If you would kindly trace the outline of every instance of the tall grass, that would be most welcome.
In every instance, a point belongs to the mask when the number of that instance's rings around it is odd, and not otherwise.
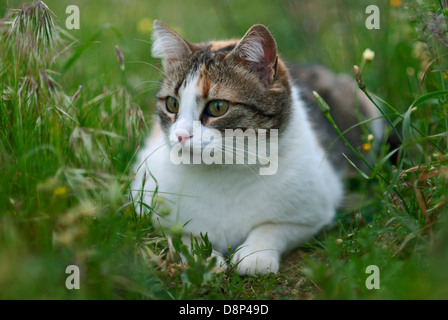
[[[0,159],[3,173],[0,179],[0,203],[1,211],[0,250],[1,259],[0,284],[2,298],[86,298],[159,297],[157,285],[152,285],[158,279],[139,270],[136,246],[148,230],[148,222],[143,219],[136,219],[125,195],[129,182],[128,170],[145,122],[139,107],[132,102],[129,94],[123,86],[104,87],[101,93],[93,97],[81,86],[69,96],[58,81],[59,72],[50,68],[64,66],[57,60],[70,61],[70,52],[64,52],[73,42],[54,22],[53,14],[43,2],[35,1],[17,10],[9,11],[1,28],[0,93],[1,130]],[[65,268],[73,263],[81,268],[81,285],[88,289],[71,292],[65,288]],[[151,287],[142,285],[151,282]]]
[[[446,86],[447,73],[447,35],[446,11],[441,4],[429,5],[409,2],[410,22],[417,32],[419,41],[414,44],[414,54],[421,62],[418,75],[419,83],[412,103],[405,107],[395,107],[372,92],[368,82],[362,80],[360,69],[355,66],[355,76],[359,86],[381,112],[389,125],[386,131],[390,132],[398,145],[390,149],[390,145],[383,144],[379,153],[374,155],[375,162],[370,165],[362,154],[355,152],[367,165],[371,172],[361,172],[362,178],[377,180],[377,184],[366,185],[358,191],[375,190],[377,195],[371,204],[360,206],[358,210],[345,217],[340,215],[341,219],[340,235],[338,239],[327,238],[322,246],[329,255],[325,261],[316,263],[310,261],[304,271],[320,289],[320,296],[329,298],[446,298],[448,278],[444,274],[443,269],[447,262],[448,252],[445,248],[447,227],[447,205],[446,201],[448,172],[446,111],[448,106]],[[364,281],[367,277],[361,273],[370,265],[378,265],[383,272],[382,279],[386,279],[386,289],[370,292],[366,288]],[[389,162],[393,155],[398,155],[394,163]],[[414,70],[409,67],[408,74],[413,74]],[[433,81],[427,81],[431,76]]]
[[[336,298],[340,299],[397,298],[448,298],[444,267],[448,263],[447,238],[448,119],[447,114],[447,39],[446,8],[438,1],[381,2],[382,26],[380,31],[365,31],[363,13],[369,1],[327,3],[284,1],[228,1],[211,3],[204,1],[196,9],[177,1],[127,2],[125,11],[122,1],[81,3],[81,29],[68,32],[63,26],[66,1],[30,1],[21,5],[16,1],[8,1],[9,8],[0,22],[0,210],[0,298],[104,299],[243,298]],[[399,143],[394,145],[369,137],[366,124],[365,146],[355,152],[368,161],[367,169],[347,182],[351,193],[347,206],[338,212],[338,226],[324,233],[288,257],[279,274],[241,278],[231,269],[215,275],[213,261],[209,259],[210,245],[206,237],[194,246],[195,259],[179,241],[179,229],[159,230],[148,216],[138,216],[127,196],[132,174],[130,169],[137,151],[149,128],[153,97],[161,76],[157,63],[149,55],[149,29],[152,18],[161,18],[193,41],[241,36],[252,23],[266,23],[274,33],[283,57],[299,62],[319,62],[337,71],[351,72],[354,64],[362,63],[362,77],[367,93],[387,119],[386,137],[395,132]],[[70,265],[78,265],[81,272],[81,290],[67,290],[65,268]],[[368,290],[365,285],[368,265],[377,265],[381,272],[381,290]],[[362,61],[362,53],[368,46],[376,52],[373,61]],[[179,251],[189,258],[190,267],[180,264],[176,257]]]

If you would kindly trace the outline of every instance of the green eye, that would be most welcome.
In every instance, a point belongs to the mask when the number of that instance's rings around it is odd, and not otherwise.
[[[179,105],[178,101],[174,98],[172,97],[168,97],[166,100],[166,109],[171,113],[178,113],[179,109]]]
[[[214,117],[218,117],[223,115],[224,114],[225,114],[229,107],[229,102],[227,101],[219,100],[216,100],[209,102],[207,107],[208,111],[209,114]]]

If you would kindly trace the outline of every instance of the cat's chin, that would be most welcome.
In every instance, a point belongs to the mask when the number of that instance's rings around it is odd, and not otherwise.
[[[222,154],[225,151],[222,151],[220,158],[214,158],[215,154],[213,151],[205,150],[204,152],[204,148],[200,149],[185,146],[173,145],[170,150],[170,159],[173,164],[179,165],[190,165],[208,167],[237,167],[235,168],[253,166],[254,168],[258,168],[258,164],[250,164],[246,163],[242,164],[237,162],[237,158],[233,157],[226,159]]]
[[[182,155],[189,155],[191,158],[195,155],[200,157],[202,156],[203,148],[196,148],[194,147],[190,144],[182,145],[176,142],[177,143],[171,143],[170,150],[170,152],[176,152]]]
[[[172,163],[177,164],[202,164],[203,162],[202,158],[203,150],[202,148],[195,148],[190,145],[192,144],[182,145],[178,144],[180,143],[171,144],[170,153],[170,158]]]

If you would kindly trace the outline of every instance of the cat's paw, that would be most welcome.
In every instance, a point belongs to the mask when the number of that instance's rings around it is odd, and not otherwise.
[[[236,266],[237,271],[239,275],[251,275],[273,273],[278,273],[280,265],[279,260],[279,255],[276,251],[270,250],[265,250],[253,251],[248,248],[240,248],[235,254],[232,261]]]
[[[216,266],[214,267],[212,271],[215,273],[221,273],[226,271],[227,269],[227,263],[225,259],[220,253],[213,251],[212,254],[211,258],[215,257],[216,259]]]

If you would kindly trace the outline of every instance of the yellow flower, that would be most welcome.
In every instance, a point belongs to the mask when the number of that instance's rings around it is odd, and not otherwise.
[[[393,7],[398,8],[402,6],[402,1],[400,0],[390,0],[390,5]]]
[[[448,79],[448,74],[445,72],[443,72],[443,77],[445,80]]]
[[[370,151],[371,147],[371,144],[369,143],[364,143],[362,146],[363,151],[367,152]]]
[[[53,195],[63,197],[61,196],[65,196],[68,192],[68,188],[64,186],[60,187],[59,187],[53,190]]]
[[[153,21],[150,19],[145,17],[145,18],[140,19],[137,24],[137,31],[143,34],[147,34],[151,32]]]

